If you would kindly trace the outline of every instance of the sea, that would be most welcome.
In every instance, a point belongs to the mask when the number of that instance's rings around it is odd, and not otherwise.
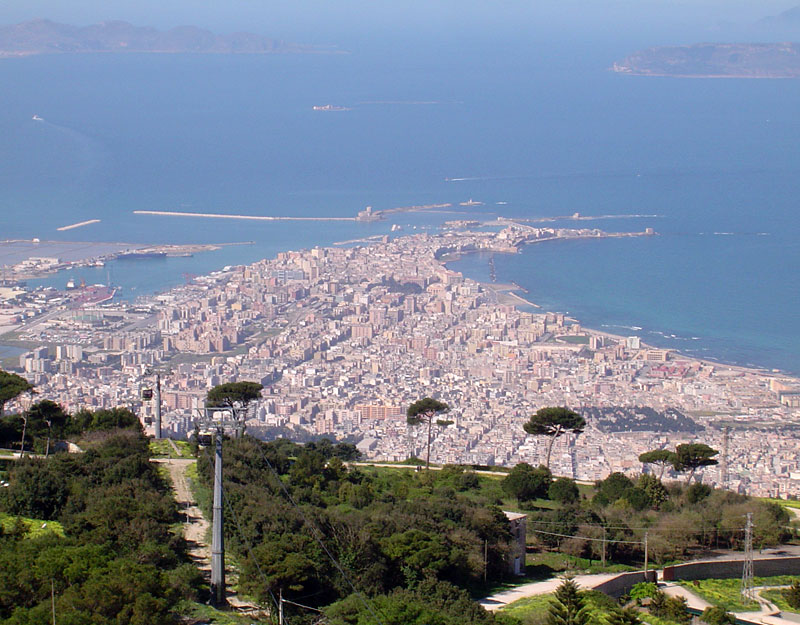
[[[627,76],[608,71],[612,63],[641,46],[641,41],[547,42],[522,37],[501,43],[479,40],[426,45],[356,46],[347,53],[264,55],[118,54],[54,55],[0,60],[0,238],[151,243],[239,243],[187,258],[123,260],[30,282],[63,287],[69,278],[120,286],[119,296],[130,299],[169,289],[196,275],[297,249],[384,234],[399,235],[436,230],[445,221],[464,218],[596,216],[590,221],[557,220],[556,225],[634,232],[654,227],[655,237],[554,242],[526,247],[517,255],[494,255],[497,282],[515,282],[524,296],[548,310],[568,313],[587,327],[632,336],[694,356],[800,374],[800,115],[800,80],[679,79]],[[139,210],[346,218],[369,205],[375,209],[452,202],[449,211],[394,214],[387,222],[265,222],[136,215]],[[489,281],[489,256],[473,254],[450,265],[468,276]],[[63,232],[56,228],[94,218],[101,222]],[[348,110],[314,111],[311,107],[329,104]]]

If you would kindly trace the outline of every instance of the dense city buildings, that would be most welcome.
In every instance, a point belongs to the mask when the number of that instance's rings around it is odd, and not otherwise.
[[[720,450],[721,462],[696,474],[704,481],[755,495],[800,496],[800,465],[795,429],[800,415],[800,382],[782,375],[692,359],[644,344],[637,336],[620,337],[589,330],[564,315],[543,312],[500,285],[478,283],[446,268],[445,260],[463,252],[509,253],[524,244],[563,238],[645,235],[653,233],[609,234],[601,231],[539,228],[508,222],[498,231],[449,230],[437,235],[414,235],[354,245],[285,252],[247,266],[228,267],[173,290],[135,302],[70,304],[62,292],[41,290],[6,292],[0,319],[16,325],[19,338],[39,347],[20,356],[19,367],[43,397],[60,402],[67,408],[129,406],[148,422],[154,414],[153,402],[140,399],[142,390],[154,386],[154,371],[161,374],[164,430],[179,438],[192,434],[209,388],[226,381],[251,380],[264,384],[263,400],[252,406],[248,425],[254,433],[328,436],[355,441],[367,458],[396,461],[424,454],[426,432],[406,425],[405,408],[419,397],[432,396],[450,405],[452,426],[435,428],[430,458],[436,462],[510,466],[523,461],[536,464],[544,460],[547,440],[526,435],[521,425],[540,407],[566,405],[587,417],[588,426],[581,436],[565,435],[555,442],[551,463],[552,473],[589,481],[613,472],[640,473],[644,468],[637,458],[644,451],[698,440]]]

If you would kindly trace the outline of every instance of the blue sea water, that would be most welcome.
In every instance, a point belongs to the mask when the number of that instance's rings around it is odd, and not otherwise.
[[[160,243],[253,242],[187,258],[117,262],[75,275],[89,282],[113,281],[127,298],[183,283],[183,273],[200,273],[298,248],[386,233],[397,222],[407,234],[461,214],[402,213],[387,223],[317,222],[247,222],[134,215],[134,209],[296,216],[352,216],[368,204],[376,208],[476,199],[485,203],[469,213],[518,217],[631,214],[656,216],[580,222],[608,230],[657,229],[659,237],[552,243],[528,247],[516,256],[495,256],[499,282],[516,281],[545,309],[567,311],[587,326],[630,335],[693,354],[800,373],[799,262],[800,132],[799,81],[685,80],[623,76],[607,71],[612,62],[638,46],[628,43],[571,45],[514,41],[505,46],[480,44],[432,49],[375,50],[336,55],[223,56],[171,55],[69,55],[2,60],[0,71],[0,237]],[[471,276],[488,277],[487,257],[473,256],[452,265]],[[62,233],[55,228],[90,219],[102,222]],[[331,103],[352,110],[316,113],[311,106]],[[59,286],[71,275],[49,280]]]

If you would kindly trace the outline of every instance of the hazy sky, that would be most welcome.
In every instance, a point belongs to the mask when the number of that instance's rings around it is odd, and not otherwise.
[[[374,0],[186,0],[66,0],[4,0],[2,23],[13,23],[39,17],[75,24],[83,24],[112,19],[122,19],[138,24],[164,28],[184,24],[194,24],[222,32],[247,30],[273,37],[313,43],[339,43],[345,45],[380,37],[400,37],[412,42],[415,37],[452,39],[461,37],[500,38],[508,36],[565,37],[598,37],[612,39],[620,33],[640,35],[643,42],[662,44],[678,38],[675,43],[748,36],[748,31],[759,18],[778,13],[800,3],[800,0]]]

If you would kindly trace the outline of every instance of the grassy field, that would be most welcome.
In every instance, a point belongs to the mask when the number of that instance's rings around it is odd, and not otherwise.
[[[501,612],[510,615],[519,619],[526,625],[540,622],[532,619],[540,615],[547,615],[548,610],[553,598],[553,594],[544,594],[521,599],[501,608]]]
[[[0,513],[0,526],[2,526],[4,532],[8,532],[12,531],[16,523],[21,522],[26,526],[26,538],[35,538],[46,534],[53,533],[61,537],[65,535],[62,525],[55,521],[47,521],[22,517],[17,517]]]
[[[800,509],[800,501],[796,500],[790,500],[767,498],[760,498],[763,502],[773,503],[789,508]]]
[[[800,613],[800,609],[794,608],[788,604],[785,598],[784,598],[782,590],[776,589],[774,590],[764,590],[759,593],[761,596],[774,604],[783,612]]]
[[[730,612],[738,612],[753,611],[758,609],[758,605],[755,601],[747,604],[742,602],[741,593],[741,580],[737,578],[731,579],[710,579],[687,582],[680,582],[680,584],[714,605],[719,606]],[[788,585],[800,577],[785,575],[772,577],[754,577],[754,586],[779,586]]]
[[[539,578],[546,579],[560,573],[588,574],[624,572],[636,570],[636,567],[627,565],[608,562],[603,568],[600,561],[596,559],[590,560],[586,558],[580,558],[556,552],[542,552],[544,553],[528,554],[526,559],[528,568],[533,567],[540,571],[549,570],[550,574]]]
[[[525,625],[545,625],[554,594],[550,593],[521,599],[500,609],[502,613],[516,617]],[[605,622],[604,616],[617,604],[615,600],[597,591],[585,591],[581,593],[584,598],[590,618],[590,622],[600,624]]]
[[[163,458],[178,459],[183,458],[188,459],[193,457],[190,444],[186,441],[172,441],[178,447],[178,453],[176,453],[169,440],[165,439],[159,439],[157,440],[151,440],[149,444],[150,448],[150,456],[154,458]]]
[[[208,605],[197,602],[190,602],[186,601],[178,606],[178,612],[183,616],[203,622],[210,623],[217,625],[250,625],[255,622],[263,622],[250,615],[242,615],[229,611],[222,611]]]

